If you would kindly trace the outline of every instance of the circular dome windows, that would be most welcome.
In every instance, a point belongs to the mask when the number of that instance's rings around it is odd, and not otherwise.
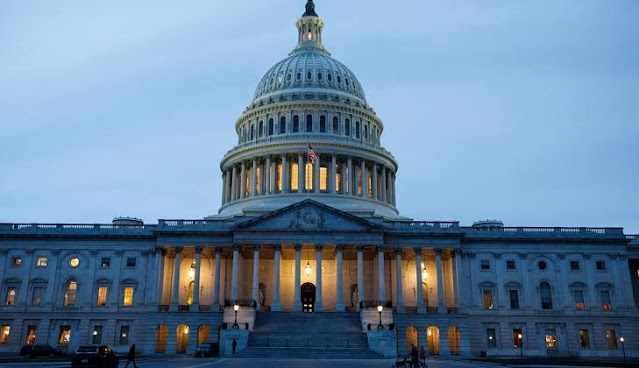
[[[80,262],[79,258],[75,257],[74,257],[69,260],[69,264],[71,268],[75,268],[79,266]]]

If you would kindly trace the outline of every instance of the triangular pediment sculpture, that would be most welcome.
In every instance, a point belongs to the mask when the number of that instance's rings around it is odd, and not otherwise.
[[[359,232],[363,231],[376,232],[384,231],[383,227],[374,223],[312,200],[305,200],[236,225],[235,230],[266,231],[298,231],[327,232],[346,232],[355,231]]]

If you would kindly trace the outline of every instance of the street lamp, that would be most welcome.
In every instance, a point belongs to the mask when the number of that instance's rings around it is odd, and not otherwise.
[[[235,313],[235,320],[233,325],[232,328],[235,328],[239,329],[239,326],[237,322],[237,315],[239,308],[240,308],[238,304],[236,303],[233,308]]]
[[[626,363],[626,356],[624,343],[625,341],[625,339],[622,335],[619,340],[620,340],[622,347],[623,356],[624,360],[624,366]]]
[[[383,305],[379,304],[381,305],[378,305],[377,309],[379,313],[379,321],[378,330],[380,330],[384,329],[384,327],[382,323],[382,319]]]
[[[523,357],[523,336],[520,332],[518,335],[519,343],[520,352],[520,356]]]

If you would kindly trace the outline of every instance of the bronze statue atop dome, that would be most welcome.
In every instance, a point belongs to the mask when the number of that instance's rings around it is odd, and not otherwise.
[[[311,16],[318,17],[318,15],[315,11],[315,5],[313,2],[313,0],[308,0],[307,4],[306,5],[306,10],[304,14],[303,13],[303,17]]]

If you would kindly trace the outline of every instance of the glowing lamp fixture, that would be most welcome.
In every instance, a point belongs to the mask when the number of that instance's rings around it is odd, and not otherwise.
[[[421,265],[422,271],[422,280],[424,280],[428,278],[428,272],[424,263],[422,261]]]
[[[189,333],[189,328],[187,325],[184,329],[184,335],[188,335]]]
[[[98,331],[94,330],[93,332],[93,336],[97,336],[98,335]]]
[[[382,322],[382,318],[383,306],[382,304],[379,304],[377,308],[377,310],[379,314],[379,321],[378,330],[380,330],[384,329]]]
[[[519,340],[520,339],[524,338],[523,337],[523,336],[520,332],[518,335]]]
[[[233,310],[237,312],[239,309],[240,308],[238,304],[235,304],[233,308],[235,309]]]
[[[305,273],[307,277],[309,277],[311,273],[312,269],[309,261],[305,267]]]
[[[428,328],[427,335],[430,336],[432,335],[432,331],[429,329]]]
[[[233,306],[235,317],[234,323],[232,327],[232,328],[239,329],[239,326],[237,322],[237,314],[240,308],[240,307],[237,303]]]

